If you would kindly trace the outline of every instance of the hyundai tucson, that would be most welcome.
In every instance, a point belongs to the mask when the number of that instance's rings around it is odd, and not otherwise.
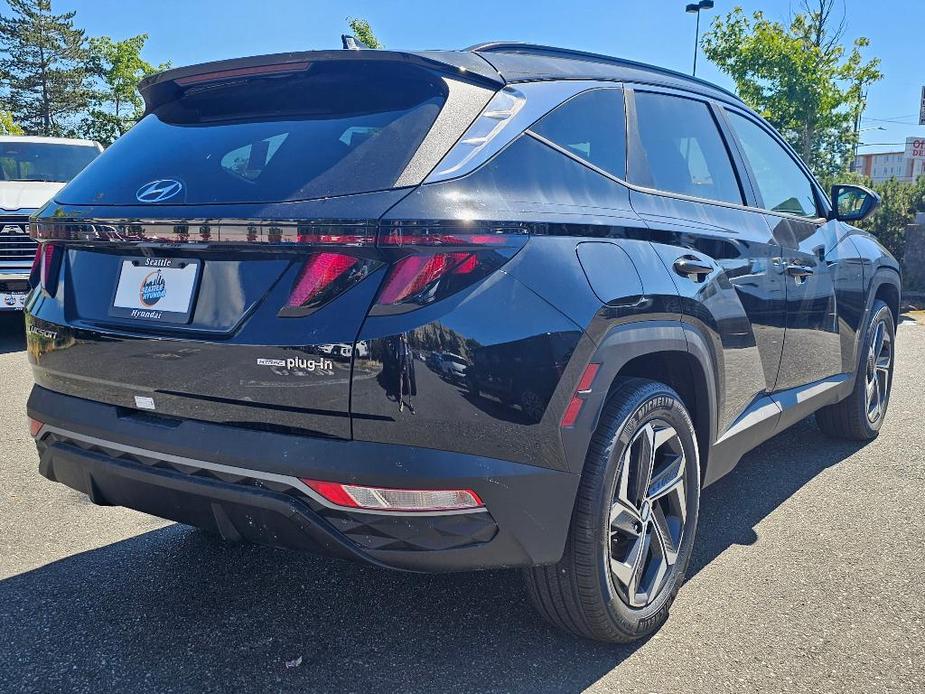
[[[730,472],[745,452],[811,414],[827,434],[863,441],[877,436],[889,406],[900,283],[898,264],[871,235],[853,226],[877,206],[874,192],[843,184],[827,193],[777,132],[731,93],[698,79],[617,58],[535,45],[489,43],[458,51],[342,50],[260,56],[168,70],[141,82],[146,115],[36,215],[31,232],[40,244],[26,308],[28,346],[35,382],[27,407],[44,477],[86,493],[95,504],[124,506],[205,529],[226,539],[308,550],[400,570],[432,572],[519,567],[536,608],[552,623],[593,640],[626,641],[650,635],[664,622],[691,560],[702,489]]]

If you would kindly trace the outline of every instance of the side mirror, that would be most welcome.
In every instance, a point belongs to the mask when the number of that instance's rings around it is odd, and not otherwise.
[[[832,218],[846,222],[858,222],[868,217],[880,204],[881,198],[878,194],[862,186],[846,184],[834,184],[831,190],[831,198],[833,209]]]

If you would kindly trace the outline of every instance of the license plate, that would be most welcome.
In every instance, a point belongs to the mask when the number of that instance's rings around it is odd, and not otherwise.
[[[27,294],[25,293],[14,293],[0,292],[0,310],[22,310],[24,307]]]
[[[123,258],[110,314],[114,316],[136,320],[175,323],[185,323],[189,321],[201,263],[197,260],[177,258]]]

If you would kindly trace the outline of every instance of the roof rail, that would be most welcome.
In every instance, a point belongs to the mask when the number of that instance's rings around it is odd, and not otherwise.
[[[466,48],[465,51],[480,53],[485,52],[514,52],[600,62],[621,66],[643,69],[694,82],[707,86],[722,92],[740,101],[740,97],[729,90],[706,80],[673,70],[641,62],[591,52],[544,45],[512,41],[494,41],[474,45]]]

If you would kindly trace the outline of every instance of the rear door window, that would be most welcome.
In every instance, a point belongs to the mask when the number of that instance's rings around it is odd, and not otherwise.
[[[182,191],[162,204],[198,204],[300,200],[388,189],[394,186],[430,129],[445,102],[448,88],[440,77],[422,69],[376,63],[328,61],[311,64],[305,72],[197,85],[142,119],[132,130],[117,140],[87,176],[78,177],[57,199],[74,204],[137,204],[136,193],[149,182],[167,178],[181,182]]]
[[[570,153],[619,178],[625,178],[626,139],[623,91],[616,89],[600,89],[579,94],[557,108],[531,127],[532,131],[566,150]]]
[[[630,175],[633,182],[663,191],[742,205],[743,199],[729,154],[710,109],[705,102],[659,93],[635,92],[637,127],[642,153],[639,161],[635,161]]]

